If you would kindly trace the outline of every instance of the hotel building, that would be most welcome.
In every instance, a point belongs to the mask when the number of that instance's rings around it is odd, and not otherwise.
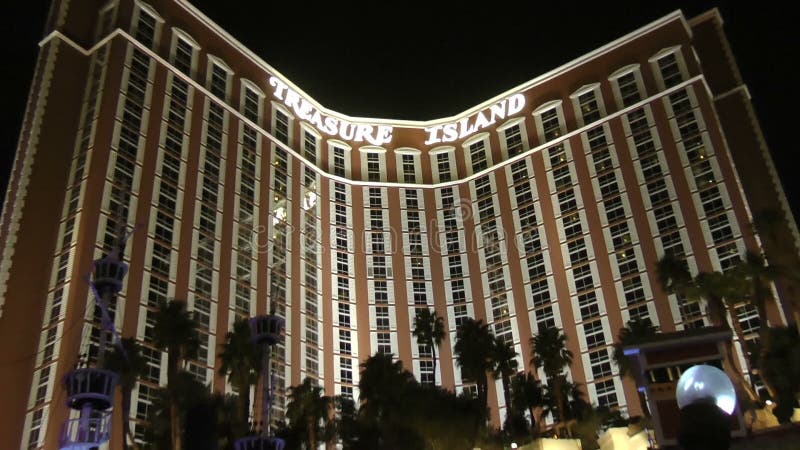
[[[530,338],[544,327],[561,327],[575,356],[568,376],[584,386],[590,402],[641,414],[633,380],[621,378],[610,356],[616,333],[631,319],[648,318],[666,332],[710,324],[701,304],[665,294],[658,284],[654,265],[665,253],[685,258],[692,272],[730,269],[749,248],[795,264],[799,258],[797,230],[716,10],[688,20],[679,10],[456,116],[425,122],[349,117],[322,106],[185,0],[53,0],[40,50],[0,223],[0,448],[56,449],[61,424],[69,415],[60,379],[80,361],[97,355],[95,307],[85,279],[92,262],[110,249],[120,223],[138,224],[124,255],[131,268],[113,309],[117,329],[141,341],[148,368],[135,388],[131,414],[138,439],[156,388],[166,382],[166,356],[151,344],[155,306],[166,298],[185,299],[200,325],[201,352],[186,368],[217,391],[232,391],[217,371],[217,355],[235,319],[266,313],[269,304],[286,320],[285,342],[278,346],[277,415],[285,410],[285,389],[311,376],[330,394],[358,397],[359,364],[375,352],[393,353],[421,381],[461,392],[475,387],[463,381],[452,352],[458,325],[468,317],[480,319],[518,351],[520,368],[530,369]],[[411,336],[416,309],[433,308],[446,319],[447,333],[434,374],[432,352]],[[760,209],[779,211],[783,218],[776,243],[762,242],[749,225]],[[757,311],[741,305],[734,318],[752,338],[759,327]],[[490,384],[491,413],[496,424],[506,414],[500,381]],[[791,308],[780,306],[768,311],[773,325],[792,321]],[[791,298],[791,286],[777,285],[778,299]],[[122,440],[120,423],[114,423],[112,443]]]

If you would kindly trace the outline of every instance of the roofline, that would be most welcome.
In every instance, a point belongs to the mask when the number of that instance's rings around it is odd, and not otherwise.
[[[300,94],[322,113],[350,122],[389,125],[408,128],[425,128],[445,123],[450,123],[469,116],[494,104],[510,95],[524,91],[553,78],[576,67],[586,63],[650,32],[676,20],[680,20],[688,35],[692,36],[692,30],[681,10],[676,10],[586,54],[553,69],[520,85],[503,92],[471,108],[452,116],[425,121],[403,120],[398,120],[349,116],[327,108],[319,103],[280,72],[222,28],[187,0],[176,0],[176,3],[240,51],[254,63],[273,75],[278,77],[291,88]]]
[[[716,21],[720,26],[724,24],[724,21],[718,8],[715,7],[688,20],[688,25],[692,27],[696,26],[701,23],[707,21]]]
[[[669,339],[646,342],[638,345],[631,345],[623,347],[623,350],[628,349],[650,350],[651,349],[664,349],[680,345],[705,342],[718,342],[732,338],[732,333],[730,330],[720,329],[720,330],[708,333],[691,336],[677,336]],[[660,336],[658,333],[656,336]]]

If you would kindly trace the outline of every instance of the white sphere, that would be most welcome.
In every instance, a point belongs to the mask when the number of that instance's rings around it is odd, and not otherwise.
[[[715,367],[707,365],[697,365],[691,367],[683,373],[678,381],[676,392],[676,400],[680,409],[699,400],[711,398],[720,409],[729,415],[734,411],[736,404],[736,396],[733,384],[725,372]]]

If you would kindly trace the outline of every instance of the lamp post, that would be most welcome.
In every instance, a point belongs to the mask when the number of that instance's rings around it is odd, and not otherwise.
[[[707,365],[697,365],[690,368],[682,374],[678,381],[676,389],[676,398],[680,411],[680,428],[678,436],[678,441],[685,450],[726,450],[730,448],[731,416],[736,407],[736,394],[730,378],[721,370],[715,367]]]

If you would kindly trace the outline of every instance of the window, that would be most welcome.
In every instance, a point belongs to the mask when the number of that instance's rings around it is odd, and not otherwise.
[[[588,348],[592,348],[600,346],[605,345],[605,338],[603,332],[602,320],[595,320],[595,321],[584,324],[583,328],[587,346]]]
[[[338,322],[339,326],[346,327],[350,328],[350,311],[348,303],[341,303],[341,301],[338,305]]]
[[[596,295],[594,291],[590,291],[583,294],[578,295],[578,301],[580,309],[580,314],[581,320],[588,320],[600,316],[599,305],[598,306]]]
[[[523,152],[523,143],[521,129],[519,124],[513,126],[506,128],[503,132],[505,137],[506,147],[507,153],[509,158],[517,155]]]
[[[486,152],[485,144],[483,140],[478,140],[468,146],[472,168],[473,173],[476,173],[488,167],[487,157]]]
[[[175,43],[172,63],[178,70],[187,75],[191,76],[193,67],[195,49],[192,43],[180,37],[177,37]]]
[[[435,376],[434,372],[433,361],[422,360],[418,363],[420,363],[420,382],[423,384],[428,384],[433,385],[435,382]]]
[[[244,90],[243,108],[243,112],[246,118],[256,123],[259,123],[261,98],[260,94],[255,90],[246,86]],[[275,132],[280,132],[276,129]],[[278,127],[276,123],[276,128]],[[288,121],[287,117],[286,121]]]
[[[209,78],[209,89],[213,95],[225,101],[227,97],[227,86],[229,75],[228,70],[222,66],[216,63],[212,63]]]
[[[390,333],[377,333],[377,352],[385,354],[393,354],[391,344]]]
[[[607,407],[616,406],[618,402],[616,391],[613,378],[595,383],[596,392],[598,399],[598,405]]]
[[[380,160],[381,156],[379,153],[367,153],[367,172],[369,181],[381,181],[381,164]]]
[[[274,109],[274,128],[273,133],[277,139],[285,144],[289,145],[290,135],[290,129],[289,116],[285,113],[278,109]],[[253,120],[257,122],[257,119]]]
[[[140,7],[135,11],[138,13],[138,17],[134,34],[135,39],[139,41],[148,48],[153,48],[157,29],[157,23],[162,21],[160,18],[156,19],[156,17]]]
[[[570,241],[567,245],[568,251],[571,264],[576,264],[584,261],[588,261],[588,255],[584,239],[576,239],[578,240]]]
[[[579,235],[582,234],[582,230],[580,218],[579,213],[576,212],[566,216],[562,219],[564,230],[565,238],[570,239]]]
[[[630,106],[642,99],[639,86],[635,72],[632,71],[617,78],[616,81],[619,92],[621,102],[624,107]]]
[[[607,347],[597,351],[589,352],[589,358],[592,372],[594,379],[610,376],[612,373],[611,363]]]
[[[646,298],[640,276],[637,275],[623,280],[622,285],[626,302],[628,306],[644,301]]]
[[[658,59],[657,64],[662,80],[664,84],[664,88],[668,88],[680,84],[683,80],[683,76],[679,62],[675,51],[665,56]]]
[[[593,282],[592,273],[591,269],[590,264],[584,264],[573,269],[573,274],[576,292],[580,292],[589,289],[593,288]]]
[[[401,154],[402,167],[403,175],[403,181],[407,183],[416,183],[416,166],[415,159],[414,155],[410,154]]]
[[[541,125],[545,142],[554,139],[561,135],[562,131],[557,108],[552,108],[541,113],[540,116]]]
[[[333,146],[333,169],[334,175],[345,177],[346,171],[345,152],[344,148]]]
[[[578,96],[578,102],[581,116],[584,124],[588,124],[597,120],[601,117],[601,114],[594,89],[589,91]]]
[[[444,152],[436,154],[437,168],[439,178],[439,182],[444,182],[451,181],[452,178],[451,173],[450,152]]]
[[[317,162],[317,156],[318,138],[313,134],[305,130],[304,135],[303,150],[303,154],[305,158],[313,163]]]
[[[375,308],[376,322],[376,328],[379,330],[390,330],[389,307],[387,306],[378,306]]]

